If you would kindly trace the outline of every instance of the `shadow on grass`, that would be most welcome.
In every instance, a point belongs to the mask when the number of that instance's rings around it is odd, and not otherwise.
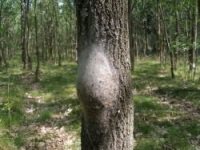
[[[200,142],[199,136],[200,134],[200,123],[199,119],[190,116],[186,116],[181,110],[177,110],[176,108],[172,108],[168,105],[159,103],[159,100],[152,96],[135,96],[135,134],[137,143],[136,150],[146,150],[153,149],[151,150],[172,149],[197,149]]]
[[[33,106],[33,107],[35,111],[31,114],[32,116],[27,117],[26,123],[28,124],[35,123],[38,125],[44,125],[51,126],[55,126],[59,128],[65,126],[65,127],[70,129],[72,128],[75,130],[79,130],[79,128],[75,128],[79,125],[80,125],[80,109],[79,104],[77,99],[73,99],[69,98],[71,99],[56,100],[58,101],[43,103],[39,103],[34,100],[29,102],[29,106]]]
[[[23,108],[23,98],[25,90],[26,89],[24,85],[22,85],[21,78],[20,74],[12,74],[8,75],[8,73],[4,72],[0,72],[0,124],[3,124],[3,126],[8,127],[9,127],[12,125],[20,124],[24,118],[22,109],[20,108]]]
[[[75,64],[69,64],[64,66],[63,66],[59,68],[57,67],[48,68],[44,71],[43,78],[41,81],[41,86],[42,86],[41,90],[45,93],[45,92],[49,92],[56,97],[57,95],[57,98],[62,97],[68,97],[66,90],[66,88],[72,87],[71,88],[75,89],[76,77],[77,72],[77,68]]]
[[[31,138],[37,139],[37,132],[34,131],[34,128],[39,128],[42,126],[49,126],[53,129],[56,128],[60,128],[64,127],[66,131],[75,132],[78,134],[80,133],[80,108],[79,103],[77,99],[75,87],[76,75],[76,64],[69,63],[61,67],[53,65],[42,66],[41,71],[41,82],[36,84],[34,82],[33,84],[34,74],[30,72],[25,72],[20,68],[15,66],[8,71],[4,70],[0,71],[0,131],[5,130],[5,134],[2,133],[3,139],[0,135],[0,149],[4,149],[9,148],[13,150],[17,149],[25,144]],[[9,115],[12,115],[10,120]],[[10,137],[8,133],[12,134]],[[9,92],[8,89],[8,84],[9,86]],[[27,112],[28,111],[34,111],[32,112]]]
[[[149,61],[139,62],[134,73],[133,82],[133,86],[137,91],[134,97],[135,107],[135,136],[137,144],[135,150],[174,150],[178,149],[182,150],[193,150],[200,149],[200,114],[199,109],[196,109],[199,104],[200,95],[200,91],[198,87],[198,84],[190,81],[182,81],[182,79],[178,77],[174,80],[171,80],[169,70],[163,69],[161,68],[159,63],[152,60],[147,60]],[[187,103],[191,103],[190,107],[187,111],[185,104],[189,104]],[[144,92],[148,86],[152,90],[149,92]],[[171,102],[176,101],[175,104]]]
[[[30,85],[32,88],[27,94],[25,98],[26,108],[25,112],[26,114],[26,118],[22,130],[19,130],[19,136],[17,137],[22,137],[21,141],[25,141],[25,144],[18,145],[19,147],[24,145],[29,148],[28,143],[34,143],[34,138],[35,139],[42,138],[38,141],[48,140],[44,137],[40,137],[40,133],[38,133],[41,127],[47,128],[50,132],[54,132],[58,135],[57,130],[64,128],[66,130],[62,132],[66,137],[69,132],[74,132],[79,135],[80,131],[80,109],[79,102],[77,99],[75,86],[76,78],[76,64],[68,64],[61,67],[55,66],[50,66],[50,65],[42,67],[42,75],[41,80],[38,86]],[[26,139],[30,139],[31,137],[33,140],[29,141]],[[38,146],[39,142],[34,145]],[[55,140],[56,141],[51,143],[60,142]],[[66,142],[67,139],[62,139]],[[32,134],[26,134],[30,132]],[[64,145],[63,143],[59,145]]]
[[[23,106],[24,100],[23,102],[24,94],[27,88],[22,84],[21,75],[22,72],[18,71],[16,72],[11,69],[12,70],[4,70],[0,71],[0,149],[4,150],[11,149],[13,150],[17,149],[15,141],[16,135],[15,137],[15,132],[13,133],[12,129],[18,127],[22,124],[24,120]]]
[[[200,106],[200,89],[192,87],[187,88],[175,87],[162,87],[155,91],[155,94],[157,94],[161,96],[166,96],[170,98],[174,98],[180,101],[188,101],[194,103],[196,105]]]
[[[168,74],[166,74],[166,70],[163,70],[161,66],[158,62],[154,62],[144,61],[146,62],[139,63],[137,67],[136,68],[135,72],[132,74],[134,74],[133,81],[133,87],[137,89],[138,90],[143,90],[146,86],[150,85],[154,86],[155,85],[167,84],[168,82],[172,80]]]
[[[76,83],[77,65],[72,63],[65,65],[61,66],[63,67],[51,66],[50,70],[49,68],[48,68],[44,71],[43,78],[40,83],[41,83],[41,89],[40,89],[42,93],[51,93],[51,96],[49,97],[45,100],[45,104],[41,104],[39,105],[39,109],[44,111],[40,113],[43,113],[49,111],[52,117],[54,114],[65,113],[69,113],[67,118],[64,118],[67,120],[56,120],[63,126],[66,122],[68,126],[73,127],[77,127],[79,123],[80,126],[80,109],[79,102],[77,99],[75,85]],[[47,121],[56,123],[55,122],[57,121],[51,119]],[[65,111],[69,109],[73,110],[70,113]],[[39,118],[39,120],[44,120],[41,118]]]

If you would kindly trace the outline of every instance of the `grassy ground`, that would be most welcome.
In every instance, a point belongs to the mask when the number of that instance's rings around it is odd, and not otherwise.
[[[135,134],[137,143],[136,150],[164,150],[162,149],[171,150],[196,150],[200,149],[200,84],[196,81],[184,81],[184,79],[179,76],[174,80],[171,80],[168,66],[163,69],[157,61],[149,60],[144,60],[138,63],[133,77],[134,83],[134,95],[135,109]],[[176,73],[179,73],[179,69]]]
[[[23,149],[32,150],[45,149],[42,147],[47,147],[48,150],[58,149],[72,149],[78,145],[80,145],[79,135],[80,131],[80,112],[79,103],[77,99],[75,87],[76,73],[76,65],[73,63],[66,63],[61,67],[54,65],[43,65],[41,69],[41,79],[39,83],[34,83],[34,74],[28,71],[25,72],[21,70],[21,66],[15,65],[20,63],[12,62],[8,70],[1,68],[0,75],[0,146],[0,150],[8,150]]]
[[[45,147],[49,150],[57,149],[76,150],[80,149],[80,109],[76,94],[75,85],[77,66],[73,63],[64,63],[62,67],[54,65],[42,65],[41,72],[41,79],[38,84],[33,81],[34,75],[30,72],[21,70],[20,62],[12,61],[9,68],[10,69],[0,68],[0,150],[31,149],[39,150]],[[168,66],[162,68],[159,63],[152,59],[138,61],[133,77],[133,87],[135,110],[135,126],[136,150],[196,150],[200,149],[200,84],[196,81],[186,81],[183,77],[182,68],[176,72],[178,76],[175,80],[171,80]]]

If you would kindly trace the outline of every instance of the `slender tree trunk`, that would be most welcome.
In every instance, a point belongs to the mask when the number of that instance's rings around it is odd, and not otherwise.
[[[36,67],[35,76],[35,80],[36,82],[39,81],[39,77],[40,63],[40,55],[38,43],[38,26],[37,11],[36,13],[37,7],[37,0],[35,0],[34,3],[34,14],[35,28],[35,41],[36,55],[37,62]]]
[[[197,44],[198,30],[198,13],[199,15],[198,8],[198,0],[195,0],[195,5],[194,20],[194,39],[193,46],[194,44],[193,49],[194,53],[193,51],[194,55],[194,64],[195,62],[194,69],[193,78],[195,78],[197,67],[198,56],[197,53]]]
[[[197,43],[197,36],[198,20],[198,0],[195,0],[195,3],[194,8],[192,12],[192,21],[191,25],[192,25],[191,35],[191,39],[192,47],[190,48],[188,52],[189,66],[189,70],[191,74],[193,77],[193,78],[195,77],[196,69],[196,65],[197,65],[196,63],[197,59],[196,55]]]
[[[198,16],[200,16],[200,0],[198,0],[197,4],[198,2],[198,7],[197,5],[198,9]]]
[[[174,69],[174,53],[172,49],[171,50],[170,42],[168,34],[167,29],[165,22],[164,16],[161,4],[160,6],[161,17],[163,24],[163,29],[164,27],[163,31],[164,29],[165,38],[167,46],[168,52],[169,50],[170,60],[171,72],[171,76],[173,80],[175,78]]]
[[[146,57],[147,56],[148,46],[148,34],[147,29],[148,31],[147,20],[147,16],[146,16],[145,29],[145,45],[144,56]]]
[[[0,57],[0,63],[3,64],[7,67],[8,65],[6,58],[5,51],[6,50],[4,45],[5,45],[3,41],[3,35],[1,30],[0,32],[0,54],[1,52]],[[4,3],[2,2],[1,1],[0,8],[0,29],[2,29],[2,11]]]
[[[179,17],[178,8],[178,3],[177,2],[179,1],[175,0],[174,3],[175,1],[175,6],[176,10],[175,14],[176,18],[176,30],[175,37],[176,47],[174,53],[174,67],[175,71],[177,68],[178,54],[178,50],[177,45],[178,41],[179,29],[179,19],[178,15]]]
[[[32,62],[29,52],[28,47],[29,49],[29,30],[30,26],[28,21],[29,5],[29,0],[21,0],[21,42],[22,56],[23,68],[26,69],[28,67],[31,71],[32,67]]]
[[[26,28],[25,23],[26,25],[25,21],[26,23],[25,14],[25,10],[26,2],[25,0],[21,0],[21,43],[22,55],[23,69],[27,68],[26,67],[27,62],[26,59],[27,61],[26,57],[27,57],[26,53],[26,49],[25,44],[26,46],[26,40],[25,42],[26,38],[25,35],[26,31]]]
[[[129,0],[128,3],[129,8],[127,9],[129,9],[128,13],[129,17],[129,38],[130,42],[129,40],[130,46],[130,51],[131,65],[131,70],[134,71],[135,61],[135,53],[134,46],[133,31],[134,27],[133,18],[132,12],[133,10],[133,6],[135,5],[133,5],[131,0]]]
[[[59,39],[58,33],[59,31],[58,32],[59,25],[58,16],[57,12],[58,14],[58,6],[59,8],[58,3],[57,1],[53,2],[55,3],[54,6],[54,10],[55,24],[55,40],[54,38],[55,42],[55,49],[58,55],[58,65],[61,66],[62,65],[61,58],[61,49],[60,48],[58,39]]]
[[[30,70],[32,70],[32,60],[30,54],[30,44],[29,46],[30,42],[29,44],[30,29],[29,14],[29,6],[30,8],[29,4],[29,0],[27,0],[27,4],[26,8],[27,6],[26,10],[27,8],[26,13],[26,29],[27,27],[26,34],[26,52],[27,56],[28,68]]]
[[[191,45],[188,51],[188,55],[189,69],[190,74],[193,70],[194,60],[194,50],[193,52],[194,48],[193,50],[194,35],[194,28],[193,21],[195,20],[191,19],[194,17],[192,17],[192,13],[190,10],[189,14],[189,18],[191,21],[190,20],[190,25],[191,31],[189,35],[191,36],[189,36],[192,44],[192,47]]]
[[[0,54],[0,66],[1,68],[3,64],[2,59],[1,52]]]
[[[134,41],[135,41],[134,45],[135,51],[134,55],[135,57],[135,61],[138,60],[139,56],[139,52],[138,39],[138,34],[135,30],[135,37]],[[136,29],[136,25],[135,28],[133,29]]]
[[[81,143],[82,150],[133,150],[133,104],[131,98],[131,83],[130,68],[131,70],[130,59],[128,34],[128,1],[114,0],[116,1],[88,0],[77,0],[78,36],[78,81],[77,86],[78,94],[81,104],[83,113],[82,124]]]
[[[160,13],[160,9],[159,8],[160,2],[161,1],[157,0],[157,49],[159,53],[160,61],[161,66],[163,63],[163,52],[162,45],[161,32],[161,28]]]
[[[3,43],[1,43],[1,54],[3,63],[5,67],[8,67],[7,58],[5,53],[6,47],[5,49],[5,44]]]

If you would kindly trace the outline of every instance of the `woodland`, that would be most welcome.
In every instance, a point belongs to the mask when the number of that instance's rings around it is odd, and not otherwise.
[[[0,0],[0,150],[133,150],[200,150],[200,63],[199,59],[200,45],[200,0],[88,0]]]

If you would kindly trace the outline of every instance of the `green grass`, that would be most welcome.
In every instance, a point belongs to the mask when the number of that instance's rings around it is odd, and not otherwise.
[[[75,86],[77,70],[77,65],[74,63],[64,62],[62,67],[53,64],[43,65],[41,66],[40,83],[33,83],[34,75],[32,72],[23,70],[18,59],[14,59],[10,64],[9,69],[0,68],[0,149],[5,150],[14,150],[25,144],[30,135],[32,135],[32,131],[21,132],[14,130],[20,128],[25,125],[32,123],[43,125],[53,124],[54,126],[59,128],[64,126],[65,130],[76,133],[77,142],[72,145],[72,149],[75,150],[80,149],[80,123],[80,107],[77,98]],[[200,137],[200,120],[199,116],[200,104],[200,86],[198,80],[193,81],[184,79],[184,68],[182,67],[176,71],[176,79],[171,79],[169,65],[161,66],[157,60],[149,58],[136,63],[136,71],[133,74],[133,88],[135,92],[133,99],[135,107],[135,129],[134,133],[136,141],[136,150],[161,150],[165,149],[190,150],[194,150],[199,148],[198,141]],[[27,106],[37,107],[33,114],[29,115],[25,114]],[[66,116],[62,118],[56,117],[60,114],[65,114]]]
[[[77,99],[75,87],[76,73],[76,63],[63,63],[63,67],[59,67],[56,65],[50,64],[46,65],[42,65],[41,70],[40,83],[38,84],[33,82],[34,76],[33,72],[22,70],[21,61],[20,63],[18,58],[11,61],[8,69],[0,68],[0,134],[0,150],[13,150],[17,149],[24,144],[31,133],[26,133],[15,131],[15,129],[20,129],[25,123],[25,125],[30,123],[45,124],[55,123],[55,126],[61,127],[63,126],[69,131],[74,131],[80,134],[80,112],[79,103]],[[60,113],[64,113],[67,108],[71,108],[73,110],[63,119],[56,119],[52,117]],[[26,115],[25,110],[28,105],[37,106],[38,110],[31,115]],[[27,100],[27,95],[31,97]],[[4,136],[9,134],[11,136]],[[40,103],[37,101],[40,99]],[[70,121],[66,123],[69,119]]]
[[[166,149],[189,150],[194,150],[199,148],[198,140],[200,133],[200,121],[199,119],[200,115],[198,111],[200,107],[199,103],[200,95],[199,86],[198,81],[186,80],[183,79],[184,75],[183,68],[178,69],[176,72],[176,79],[170,79],[170,70],[169,66],[162,67],[159,62],[151,59],[147,59],[137,63],[133,78],[134,81],[133,88],[137,91],[134,97],[135,107],[135,130],[136,142],[137,144],[135,150],[159,150]],[[199,115],[193,116],[192,114],[196,113]],[[177,105],[181,105],[183,107],[178,107]]]

